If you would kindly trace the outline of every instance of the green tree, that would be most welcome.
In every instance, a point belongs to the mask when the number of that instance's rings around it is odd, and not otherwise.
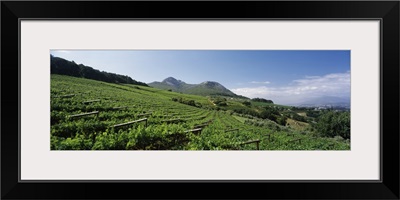
[[[318,120],[317,124],[315,125],[315,129],[323,136],[330,137],[341,136],[342,138],[349,139],[350,137],[350,112],[343,112],[327,111],[327,112],[321,115]]]
[[[241,103],[246,106],[250,106],[251,104],[251,102],[249,101],[245,101]]]
[[[284,126],[286,125],[287,117],[285,116],[280,116],[282,117],[278,117],[276,122],[281,125]]]

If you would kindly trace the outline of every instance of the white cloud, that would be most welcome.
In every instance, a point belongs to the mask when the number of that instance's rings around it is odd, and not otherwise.
[[[341,97],[346,98],[350,97],[350,72],[348,71],[345,73],[341,73],[329,74],[322,76],[308,76],[303,79],[295,80],[288,86],[276,87],[269,87],[265,86],[253,87],[240,88],[232,89],[234,93],[252,98],[259,97],[263,98],[270,99],[277,103],[286,104],[297,103],[318,97],[327,96]]]
[[[262,82],[256,81],[252,81],[249,83],[256,84],[270,84],[270,82],[268,81],[260,81]]]

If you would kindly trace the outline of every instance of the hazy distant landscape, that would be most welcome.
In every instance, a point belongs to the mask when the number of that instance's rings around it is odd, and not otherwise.
[[[50,54],[51,82],[51,150],[350,150],[350,55],[348,51],[186,51],[54,51]],[[114,63],[114,72],[98,68],[105,64],[110,65]],[[233,68],[239,64],[252,67]],[[138,70],[132,75],[128,75],[130,70]],[[89,65],[75,59],[84,59]],[[272,62],[281,68],[271,67]],[[287,57],[291,57],[294,61],[288,61]],[[126,69],[125,73],[117,73]],[[290,63],[304,63],[299,65]],[[157,70],[151,70],[157,66]]]

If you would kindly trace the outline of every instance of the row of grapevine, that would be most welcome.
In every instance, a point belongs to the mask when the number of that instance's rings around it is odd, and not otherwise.
[[[204,108],[200,108],[172,101],[171,98],[175,95],[180,95],[205,104],[210,103],[206,97],[192,96],[169,92],[147,87],[106,83],[79,78],[56,75],[52,75],[51,80],[51,149],[56,150],[72,149],[79,150],[222,150],[254,150],[258,148],[262,150],[311,149],[345,149],[349,146],[341,141],[325,138],[313,138],[307,135],[287,130],[277,125],[275,129],[264,126],[256,126],[252,124],[240,122],[232,113]],[[256,143],[242,144],[246,141],[260,141]],[[115,127],[115,125],[126,123],[127,125]],[[139,123],[129,123],[139,119]]]

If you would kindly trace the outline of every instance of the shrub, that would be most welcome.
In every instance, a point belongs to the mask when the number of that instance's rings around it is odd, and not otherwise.
[[[286,125],[286,120],[288,119],[284,116],[280,116],[282,117],[278,117],[276,122],[281,125],[284,126]]]
[[[241,103],[246,106],[250,106],[251,104],[252,103],[248,101],[245,101]]]
[[[331,137],[339,136],[345,139],[349,139],[350,137],[350,112],[342,112],[328,111],[320,116],[317,123],[315,124],[315,128],[322,136]]]
[[[227,103],[225,102],[220,102],[216,105],[221,106],[227,106]]]

